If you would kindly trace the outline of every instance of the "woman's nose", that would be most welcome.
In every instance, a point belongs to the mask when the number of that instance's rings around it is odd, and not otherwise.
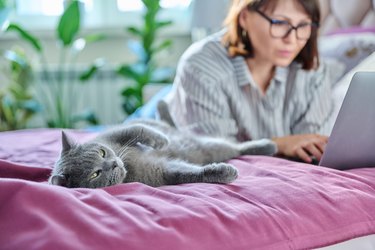
[[[297,41],[297,30],[293,29],[291,29],[283,38],[284,41],[288,43],[296,43]]]

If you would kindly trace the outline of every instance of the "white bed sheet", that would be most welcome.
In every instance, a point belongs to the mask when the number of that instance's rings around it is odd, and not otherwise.
[[[325,247],[321,248],[318,249],[321,250],[375,250],[375,234],[374,234],[372,235],[371,235],[360,237],[346,241],[340,243]]]

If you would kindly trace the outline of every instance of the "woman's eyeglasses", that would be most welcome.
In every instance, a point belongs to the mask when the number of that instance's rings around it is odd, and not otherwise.
[[[313,22],[309,23],[302,23],[296,26],[293,26],[290,22],[283,20],[279,20],[270,18],[266,14],[259,10],[254,10],[269,22],[270,24],[270,33],[272,37],[277,38],[284,38],[288,36],[292,30],[295,30],[297,39],[302,40],[308,40],[310,37],[313,29],[319,27],[319,24]]]

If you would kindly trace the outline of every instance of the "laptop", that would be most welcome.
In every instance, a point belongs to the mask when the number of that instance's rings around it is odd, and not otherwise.
[[[324,152],[319,164],[321,166],[342,170],[366,167],[375,167],[375,72],[357,72],[353,76],[339,112]]]

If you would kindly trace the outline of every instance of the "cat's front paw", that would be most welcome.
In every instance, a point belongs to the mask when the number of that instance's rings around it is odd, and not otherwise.
[[[156,149],[161,149],[165,147],[169,144],[169,140],[166,136],[162,135],[161,135],[157,137],[156,137],[153,144],[153,148]]]
[[[238,176],[238,171],[233,165],[225,163],[214,163],[204,166],[204,170],[203,178],[204,182],[215,183],[229,183],[235,180]]]

